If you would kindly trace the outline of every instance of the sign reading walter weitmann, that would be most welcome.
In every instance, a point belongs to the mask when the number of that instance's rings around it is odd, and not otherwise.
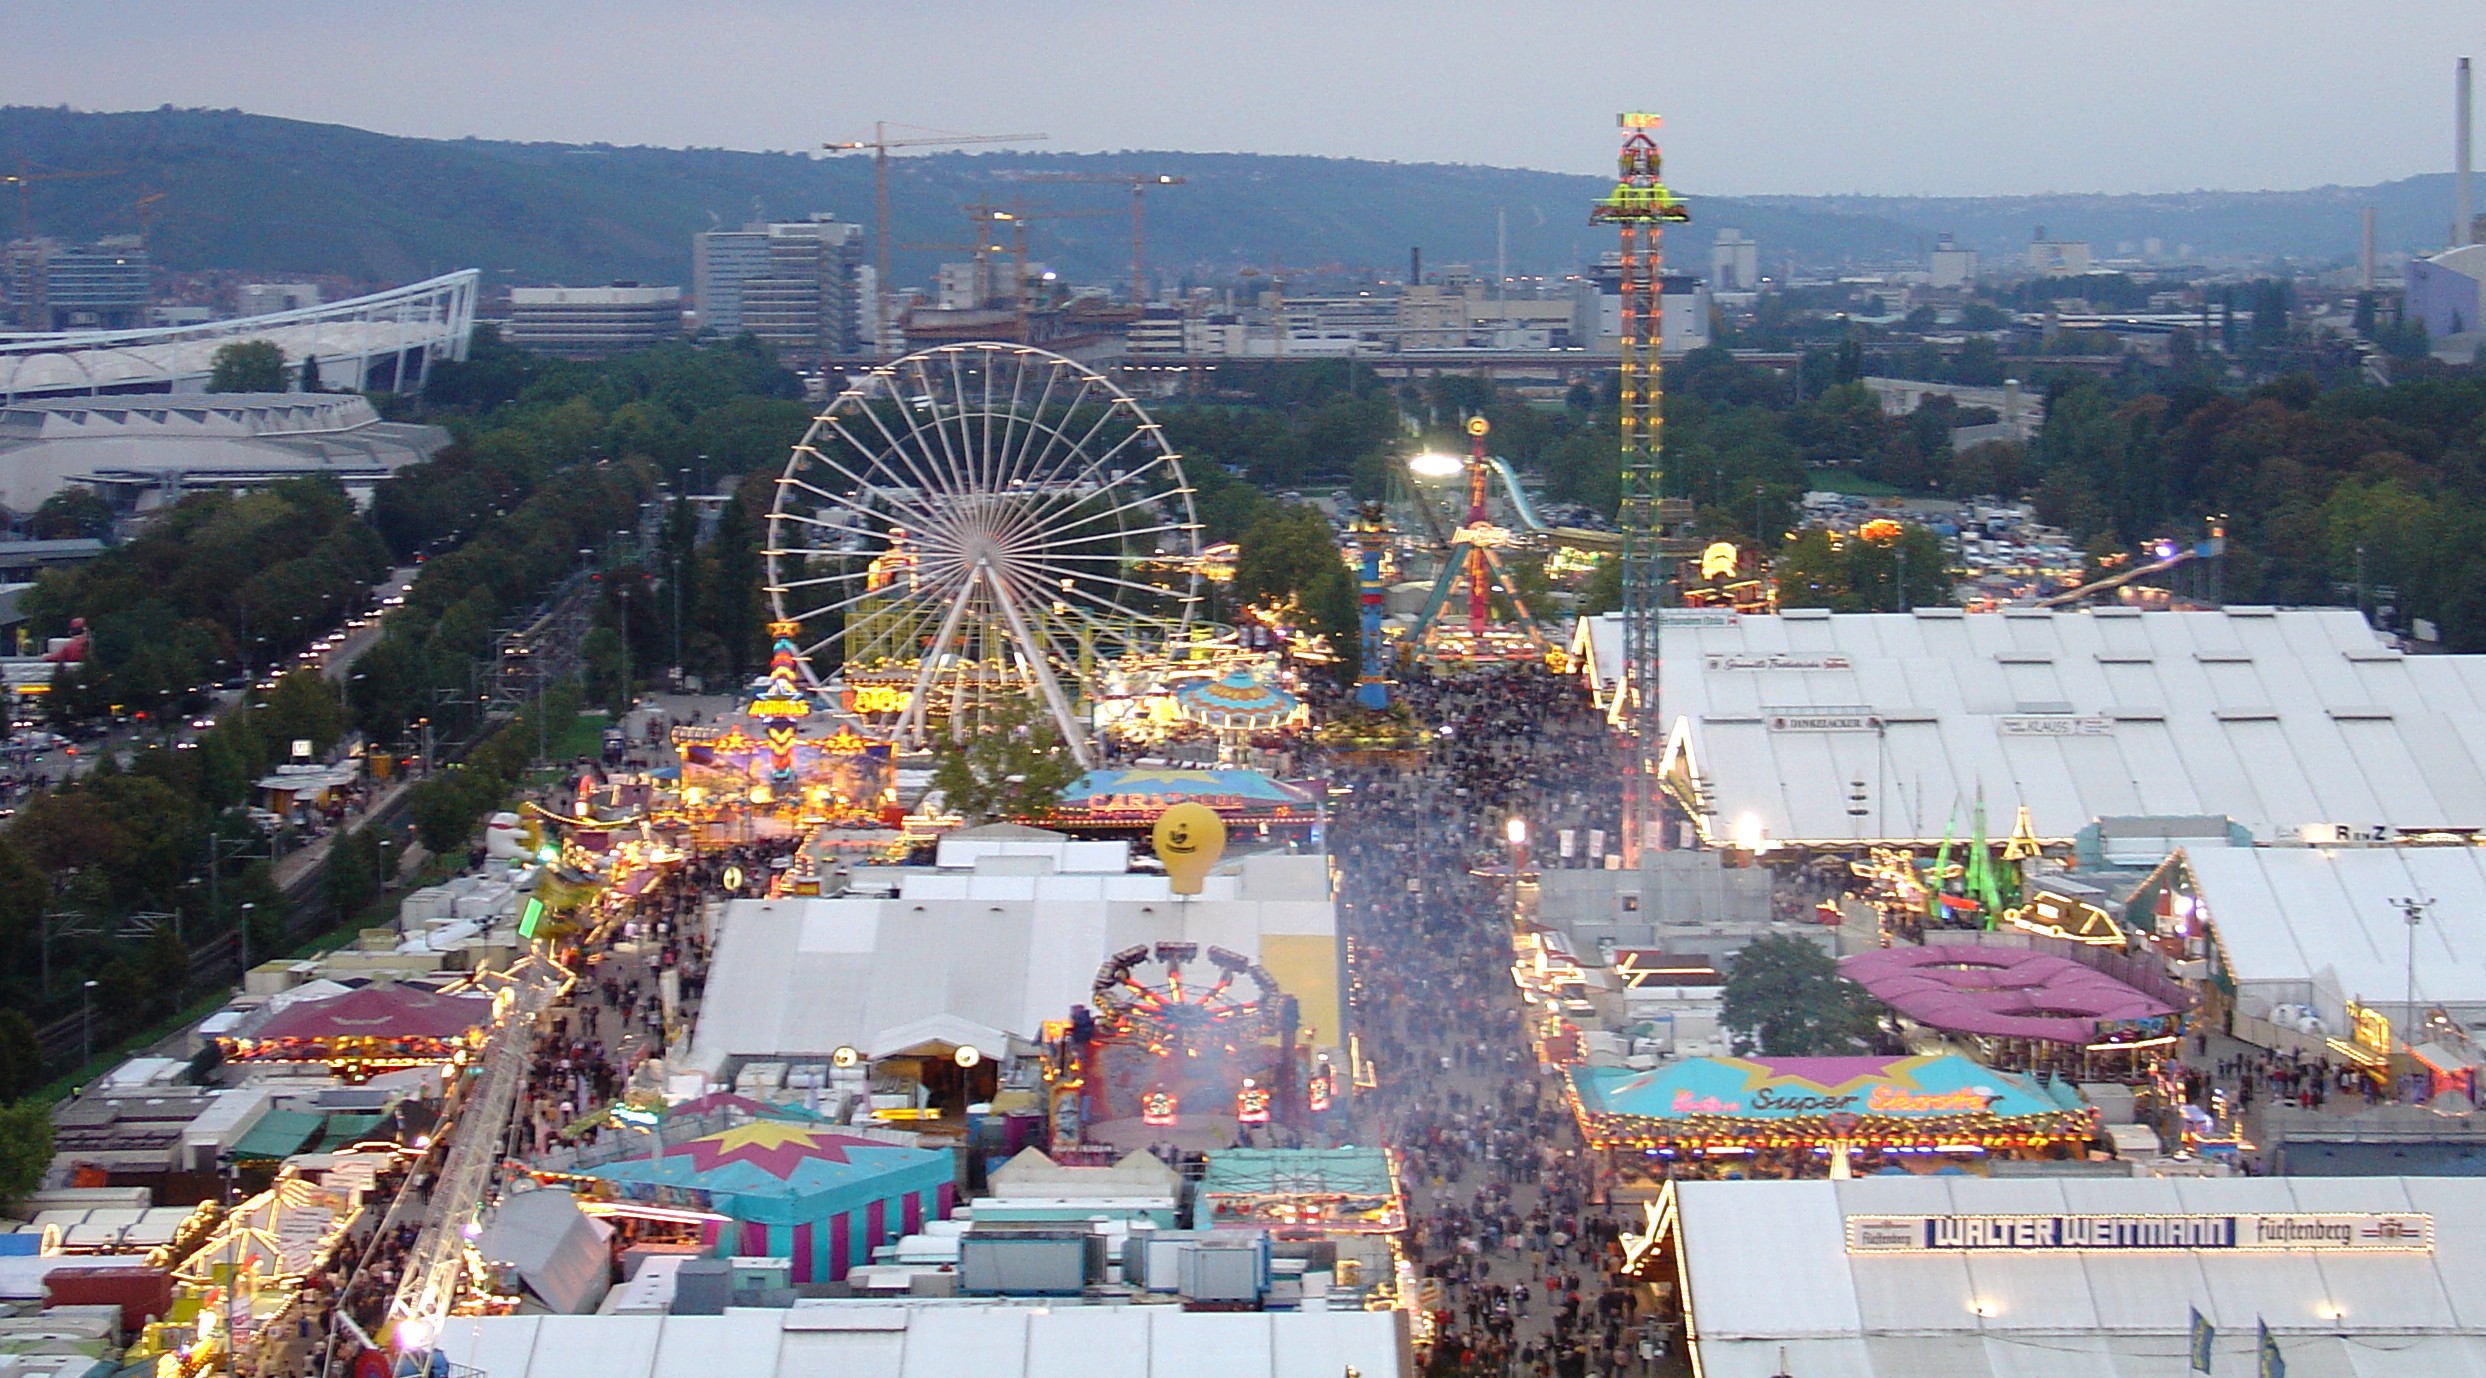
[[[2431,1252],[2433,1227],[2432,1216],[2421,1213],[2392,1214],[2104,1215],[1972,1215],[1854,1216],[1847,1219],[1850,1253],[1945,1251],[2024,1252],[2160,1250],[2306,1251],[2319,1252],[2368,1251]]]

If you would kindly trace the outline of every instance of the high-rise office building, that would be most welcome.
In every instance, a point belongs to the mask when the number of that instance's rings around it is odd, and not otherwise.
[[[135,237],[111,237],[84,246],[47,239],[21,240],[9,245],[6,252],[7,283],[14,314],[21,329],[37,331],[130,329],[144,326],[152,286],[149,256]]]
[[[728,336],[748,331],[788,355],[810,359],[859,352],[867,330],[860,227],[822,211],[803,221],[755,224],[738,231],[709,231],[694,237],[694,295],[701,325]]]
[[[599,288],[548,287],[512,289],[509,339],[512,344],[570,358],[591,359],[650,348],[679,337],[681,329],[680,290],[678,286],[617,285]]]
[[[699,327],[729,338],[744,330],[741,310],[743,285],[749,280],[768,276],[769,246],[765,225],[751,225],[739,230],[712,230],[694,235],[693,296]]]

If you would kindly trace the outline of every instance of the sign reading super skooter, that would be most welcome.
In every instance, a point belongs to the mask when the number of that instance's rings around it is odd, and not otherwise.
[[[2431,1252],[2433,1241],[2433,1217],[2423,1213],[2385,1214],[2099,1215],[1957,1215],[1850,1216],[1847,1220],[1847,1246],[1850,1253],[1943,1252],[2188,1251],[2193,1250],[2335,1252],[2374,1251]]]

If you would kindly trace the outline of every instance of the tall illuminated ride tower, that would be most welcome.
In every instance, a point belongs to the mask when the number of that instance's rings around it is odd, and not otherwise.
[[[1652,135],[1661,122],[1655,113],[1624,113],[1617,118],[1623,132],[1617,185],[1591,211],[1591,222],[1615,224],[1620,232],[1620,511],[1623,607],[1625,624],[1624,673],[1629,695],[1626,724],[1632,754],[1624,783],[1622,835],[1626,866],[1638,867],[1643,849],[1663,846],[1660,771],[1666,731],[1659,703],[1660,630],[1665,578],[1661,546],[1663,453],[1660,353],[1662,338],[1662,225],[1689,220],[1688,208],[1668,192],[1661,179],[1661,156]]]

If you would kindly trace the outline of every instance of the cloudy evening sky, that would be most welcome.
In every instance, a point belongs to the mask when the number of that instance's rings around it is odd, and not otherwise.
[[[2312,4],[2291,0],[2094,0],[2080,5],[1849,0],[1357,3],[1353,0],[1167,0],[1157,4],[747,0],[424,0],[388,8],[242,0],[40,4],[0,2],[0,42],[12,56],[6,100],[104,110],[172,104],[225,107],[411,135],[790,149],[866,134],[875,118],[960,130],[1050,132],[1055,150],[1143,148],[1316,154],[1602,171],[1615,110],[1649,106],[1667,114],[1670,181],[1708,193],[1999,193],[2283,188],[2374,182],[2450,166],[2453,59],[2472,48],[2486,55],[2486,10],[2434,0]]]

